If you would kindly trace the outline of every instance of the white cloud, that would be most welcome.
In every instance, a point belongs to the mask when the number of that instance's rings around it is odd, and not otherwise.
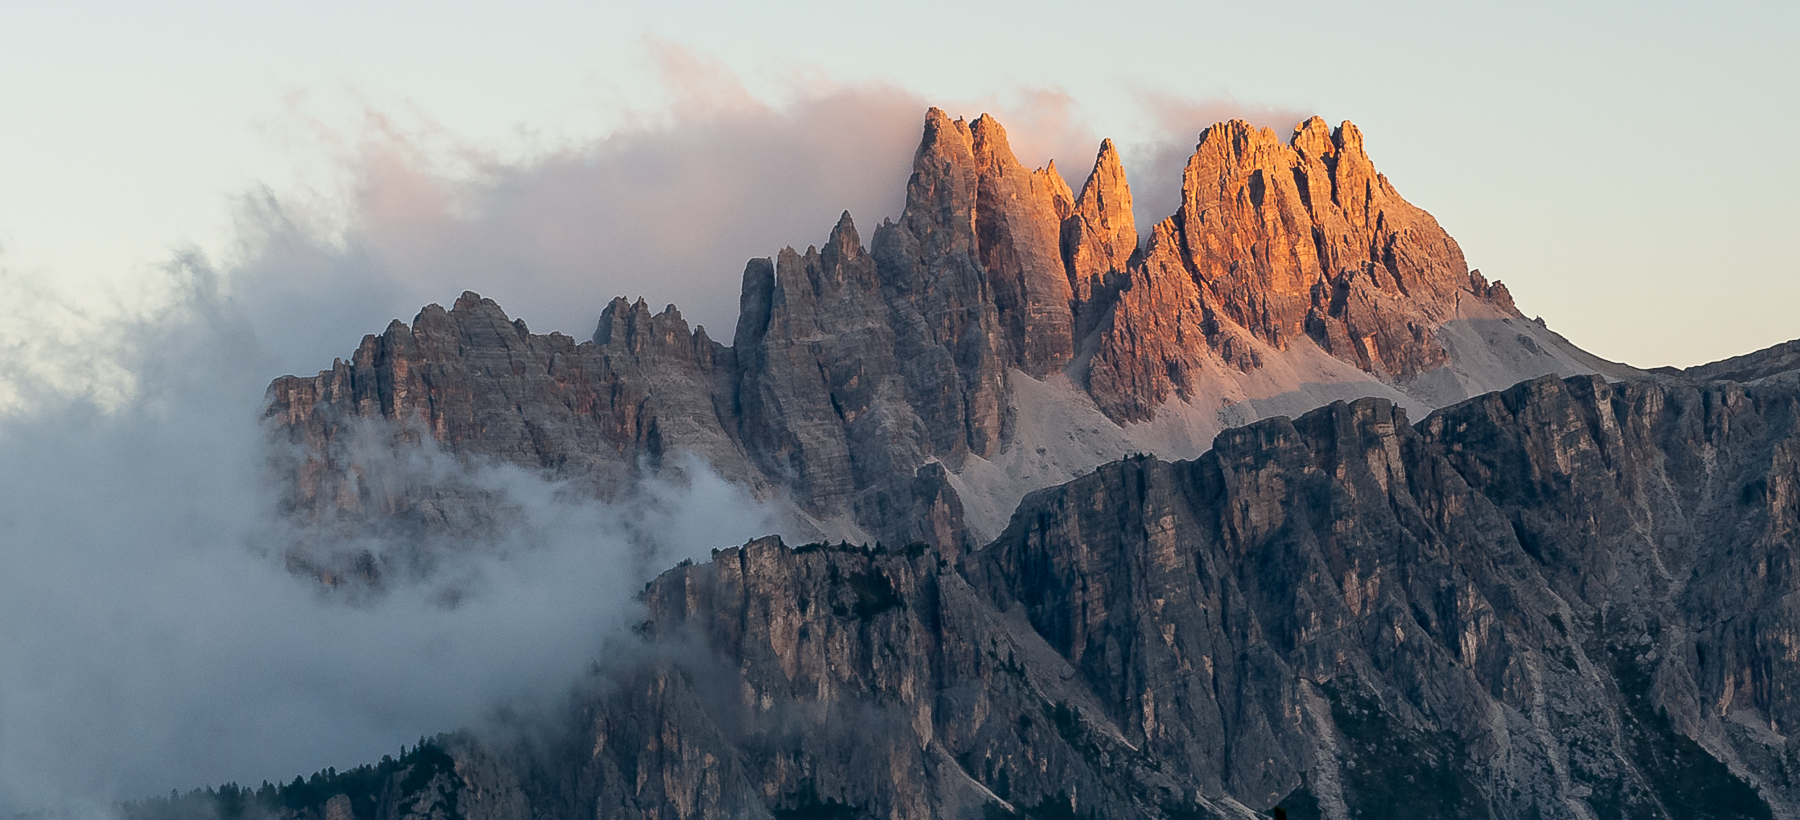
[[[603,651],[603,641],[634,618],[632,596],[656,570],[780,528],[772,509],[691,464],[684,482],[655,482],[609,506],[515,468],[463,465],[427,450],[396,461],[395,481],[440,481],[447,469],[503,500],[512,514],[503,538],[440,554],[428,575],[395,574],[384,594],[350,599],[286,571],[286,546],[342,538],[341,533],[302,529],[277,517],[268,435],[259,418],[271,355],[292,325],[257,321],[294,290],[219,292],[213,275],[191,260],[168,271],[173,305],[109,324],[105,360],[131,375],[137,388],[114,408],[102,407],[88,392],[41,391],[0,426],[0,535],[8,565],[0,581],[0,745],[0,814],[51,807],[102,814],[108,801],[229,780],[281,779],[330,765],[348,768],[425,734],[478,723],[498,707],[554,702]],[[301,295],[308,305],[353,295],[344,277]]]
[[[771,255],[782,246],[823,242],[842,210],[849,210],[866,232],[899,212],[926,105],[916,95],[887,86],[839,87],[826,83],[778,105],[751,97],[727,70],[672,45],[650,42],[670,107],[627,117],[629,125],[590,143],[557,146],[511,161],[453,139],[422,117],[370,112],[355,138],[300,121],[294,127],[318,130],[318,143],[343,146],[338,158],[352,183],[329,219],[313,208],[296,235],[283,222],[294,218],[294,198],[281,201],[282,217],[252,230],[264,238],[332,237],[295,276],[326,276],[349,260],[394,285],[391,306],[404,319],[421,305],[472,289],[500,303],[539,332],[555,329],[585,339],[604,304],[617,294],[679,305],[685,316],[728,342],[735,321],[738,283],[747,259]],[[248,247],[244,264],[295,264],[289,250]]]
[[[430,573],[397,576],[385,594],[349,600],[286,572],[283,551],[299,543],[327,556],[354,547],[391,555],[412,547],[353,533],[300,529],[278,518],[269,439],[259,420],[269,378],[318,370],[393,319],[471,288],[495,299],[540,332],[556,328],[585,338],[603,304],[616,294],[672,303],[728,341],[743,261],[791,244],[822,241],[841,210],[850,209],[868,236],[883,216],[898,216],[927,101],[891,86],[844,87],[811,76],[782,102],[761,101],[719,65],[665,43],[648,43],[672,106],[640,113],[607,138],[507,158],[461,141],[419,116],[372,112],[351,132],[292,119],[295,138],[323,147],[340,176],[321,193],[254,191],[240,199],[237,250],[218,273],[199,252],[184,252],[128,293],[77,294],[42,276],[0,270],[0,540],[9,564],[0,579],[0,813],[57,805],[103,811],[106,801],[227,780],[256,781],[367,761],[419,736],[474,723],[500,705],[556,698],[631,616],[631,596],[649,575],[678,560],[781,528],[772,510],[696,467],[686,483],[654,483],[610,507],[515,468],[467,466],[428,450],[394,460],[394,481],[441,481],[447,470],[504,499],[516,517],[504,538],[434,555]],[[1040,89],[944,108],[964,117],[991,110],[1007,127],[1020,160],[1035,167],[1052,158],[1079,187],[1099,142],[1078,105],[1062,92]],[[1172,211],[1157,186],[1178,183],[1192,136],[1150,144],[1132,177],[1142,206]],[[1240,107],[1162,100],[1153,106],[1169,130],[1192,132]]]

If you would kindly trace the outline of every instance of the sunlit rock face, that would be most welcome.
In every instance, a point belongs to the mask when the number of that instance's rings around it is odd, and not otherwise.
[[[1053,166],[1031,171],[1017,162],[1002,126],[987,116],[965,123],[933,108],[926,117],[902,216],[866,234],[845,213],[822,246],[751,260],[743,274],[740,315],[728,347],[684,322],[677,311],[617,300],[604,309],[592,340],[535,334],[474,293],[367,338],[351,357],[314,377],[283,377],[270,386],[270,418],[298,452],[291,470],[293,511],[306,517],[400,516],[432,527],[460,502],[455,493],[377,486],[366,479],[347,431],[355,422],[384,421],[397,441],[433,439],[457,454],[501,460],[612,495],[691,456],[719,475],[791,508],[797,536],[965,549],[997,534],[1020,497],[1132,452],[1192,458],[1225,426],[1359,396],[1380,396],[1420,411],[1545,373],[1625,372],[1580,351],[1517,312],[1503,287],[1469,271],[1454,240],[1373,170],[1356,127],[1307,120],[1286,141],[1236,120],[1207,129],[1184,173],[1182,206],[1139,240],[1123,163],[1110,141],[1102,144],[1081,191],[1073,193]]]
[[[1239,818],[1280,806],[1292,817],[1794,817],[1797,720],[1795,533],[1800,531],[1800,390],[1794,384],[1700,385],[1544,378],[1452,406],[1413,424],[1392,402],[1368,398],[1225,431],[1198,460],[1126,459],[1027,497],[997,540],[959,556],[921,544],[902,550],[757,541],[666,572],[642,593],[647,612],[621,662],[595,674],[547,742],[444,737],[455,780],[426,777],[447,767],[424,759],[367,811],[399,817],[429,794],[467,817],[976,817]]]

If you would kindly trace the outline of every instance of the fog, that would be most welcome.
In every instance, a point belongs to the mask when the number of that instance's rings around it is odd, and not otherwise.
[[[516,469],[480,465],[469,471],[448,456],[427,451],[404,463],[413,481],[435,481],[447,470],[504,499],[518,517],[504,538],[449,555],[428,575],[355,600],[285,571],[281,553],[290,545],[323,537],[276,518],[268,434],[259,421],[269,344],[247,306],[231,299],[206,270],[176,265],[167,275],[184,292],[171,307],[115,325],[108,356],[136,377],[136,394],[109,412],[86,396],[28,389],[34,405],[0,423],[0,530],[7,566],[0,579],[0,801],[0,813],[54,807],[101,814],[110,800],[233,780],[252,783],[370,761],[419,736],[480,723],[497,709],[554,705],[585,669],[602,658],[603,641],[633,619],[631,596],[657,569],[780,528],[773,511],[691,464],[686,481],[653,483],[609,506]]]
[[[395,317],[408,321],[420,306],[475,288],[533,326],[587,336],[603,302],[617,294],[679,304],[687,317],[729,335],[743,260],[822,239],[846,207],[868,231],[900,208],[926,101],[900,88],[820,86],[778,103],[757,99],[720,68],[673,48],[660,53],[672,105],[598,140],[505,160],[374,111],[356,131],[328,135],[348,195],[333,201],[292,191],[251,190],[236,201],[238,248],[223,260],[183,250],[124,290],[99,294],[66,291],[51,272],[10,270],[0,261],[0,634],[0,814],[53,809],[104,817],[113,801],[226,782],[254,783],[368,762],[423,736],[554,706],[637,614],[631,595],[663,567],[784,528],[780,513],[690,462],[679,479],[652,481],[608,505],[518,468],[459,460],[429,447],[390,459],[385,480],[425,484],[455,478],[503,501],[510,514],[502,535],[475,534],[371,595],[330,589],[286,569],[291,549],[401,551],[405,544],[342,543],[345,532],[309,529],[278,517],[277,448],[260,419],[270,378],[319,370]],[[1069,98],[1052,90],[1026,90],[1002,99],[941,104],[955,116],[991,111],[1008,127],[1020,160],[1036,167],[1052,158],[1077,188],[1087,173],[1098,137]],[[1140,209],[1173,212],[1167,193],[1204,119],[1241,113],[1217,104],[1168,105],[1167,139],[1147,141],[1133,167]]]

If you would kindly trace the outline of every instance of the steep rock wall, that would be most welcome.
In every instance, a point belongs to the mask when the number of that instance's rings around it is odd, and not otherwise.
[[[1800,390],[1793,386],[1542,379],[1453,406],[1412,425],[1394,404],[1370,398],[1225,431],[1207,455],[1185,463],[1133,457],[1028,497],[998,540],[961,558],[921,545],[902,551],[758,541],[667,572],[647,589],[636,654],[597,675],[550,752],[450,737],[465,816],[702,817],[1242,817],[1280,804],[1295,817],[1793,817],[1800,752],[1794,732],[1795,547],[1800,546]]]

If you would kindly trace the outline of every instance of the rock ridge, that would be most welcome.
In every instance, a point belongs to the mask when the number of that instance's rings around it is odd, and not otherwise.
[[[351,357],[312,377],[283,376],[270,386],[268,417],[296,450],[291,506],[301,516],[392,515],[455,504],[454,498],[385,493],[360,480],[347,430],[366,421],[389,425],[397,442],[432,440],[460,456],[495,459],[587,484],[604,498],[691,455],[724,478],[793,506],[798,533],[895,544],[921,539],[955,551],[992,535],[1023,492],[1062,481],[1126,451],[1195,456],[1226,424],[1355,395],[1381,395],[1425,409],[1541,374],[1591,372],[1592,359],[1518,314],[1504,288],[1467,269],[1454,240],[1373,170],[1356,127],[1308,119],[1284,143],[1271,131],[1232,120],[1204,131],[1184,172],[1182,206],[1139,242],[1124,165],[1110,140],[1102,143],[1079,194],[1071,191],[1052,165],[1029,171],[1013,156],[1005,130],[986,114],[970,123],[933,108],[927,113],[902,213],[865,238],[845,212],[823,245],[752,260],[744,268],[738,321],[728,347],[686,323],[677,311],[617,298],[603,309],[591,341],[534,333],[473,292],[367,337]],[[1030,420],[1043,413],[1083,421],[1098,447]],[[982,511],[970,534],[969,504]]]
[[[958,556],[921,544],[904,549],[786,544],[768,537],[668,571],[645,589],[638,659],[610,669],[575,704],[567,735],[550,752],[444,737],[460,779],[455,803],[467,816],[1246,818],[1280,805],[1293,817],[1793,817],[1800,700],[1795,699],[1795,535],[1800,532],[1800,387],[1786,383],[1704,385],[1585,377],[1537,379],[1434,412],[1415,424],[1391,401],[1362,398],[1228,430],[1197,460],[1131,457],[1027,497],[997,540]]]
[[[1678,372],[1683,376],[1704,381],[1727,380],[1741,382],[1750,382],[1800,370],[1800,339],[1777,344],[1754,352],[1684,369]]]

